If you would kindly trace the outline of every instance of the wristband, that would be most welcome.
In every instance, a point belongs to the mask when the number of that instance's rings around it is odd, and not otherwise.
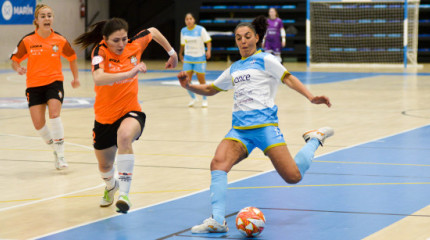
[[[170,56],[174,55],[176,53],[174,49],[172,48],[171,50],[167,52],[169,55]]]

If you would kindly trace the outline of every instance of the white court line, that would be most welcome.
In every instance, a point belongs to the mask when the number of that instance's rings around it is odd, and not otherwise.
[[[42,202],[54,199],[59,198],[77,193],[82,192],[89,190],[95,189],[104,186],[104,183],[93,187],[88,188],[79,190],[72,192],[55,196],[50,197],[37,200],[31,202],[13,206],[0,209],[0,212],[12,209],[26,206]]]
[[[94,189],[99,188],[104,186],[104,183],[101,184],[96,186],[83,189],[72,192],[54,196],[41,199],[22,204],[4,208],[0,208],[0,212],[5,211],[12,209],[26,206],[54,199],[59,198],[70,195]],[[34,139],[38,139],[41,137],[35,137],[18,135],[14,134],[0,134],[0,135],[7,136],[18,137]],[[92,149],[94,148],[83,145],[73,143],[69,143],[65,142],[67,144],[76,146],[84,148],[94,150]]]
[[[1,137],[1,135],[5,136],[20,137],[25,138],[36,139],[40,139],[40,137],[27,136],[12,134],[0,134]],[[80,147],[92,150],[94,150],[94,148],[79,144],[71,143],[65,141],[64,143],[66,144]]]
[[[401,134],[425,127],[430,125],[426,124],[421,126],[399,132],[382,137],[367,141],[343,148],[330,152],[316,156],[316,158],[331,154],[347,149],[349,149],[361,145],[368,143],[377,141],[386,138]],[[32,238],[33,239],[38,239],[49,236],[59,233],[63,232],[83,226],[102,221],[108,219],[123,215],[119,213],[114,215],[96,220],[84,223],[71,227],[56,231],[39,236]],[[208,188],[202,190],[182,196],[177,197],[172,199],[163,201],[158,203],[143,207],[131,210],[128,212],[133,212],[141,210],[166,203],[174,201],[179,199],[188,197],[209,190]],[[235,183],[241,181],[261,175],[271,172],[275,171],[275,169],[267,171],[250,176],[230,182],[227,184]]]

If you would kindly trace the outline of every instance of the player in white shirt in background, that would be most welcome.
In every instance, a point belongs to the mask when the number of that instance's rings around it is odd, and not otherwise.
[[[181,45],[179,53],[179,57],[183,64],[183,71],[185,71],[189,79],[193,79],[192,78],[194,71],[200,84],[205,84],[206,62],[207,59],[210,59],[211,55],[211,38],[204,27],[195,24],[195,18],[191,13],[187,13],[185,17],[185,21],[186,27],[182,28],[181,33],[180,39]],[[188,105],[189,107],[193,107],[198,100],[193,92],[189,91],[188,92],[192,98]],[[206,96],[203,96],[202,107],[207,107],[208,104]],[[207,49],[205,51],[205,43]]]

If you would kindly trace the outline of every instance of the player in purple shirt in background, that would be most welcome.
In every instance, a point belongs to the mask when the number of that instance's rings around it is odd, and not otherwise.
[[[275,8],[270,8],[268,13],[269,17],[267,20],[268,25],[266,34],[264,40],[264,48],[265,52],[273,54],[277,58],[279,62],[282,62],[281,53],[281,48],[286,46],[286,42],[285,35],[285,30],[283,26],[283,23],[278,14]]]

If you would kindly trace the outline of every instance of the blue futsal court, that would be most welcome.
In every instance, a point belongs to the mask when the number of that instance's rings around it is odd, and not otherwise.
[[[430,134],[430,125],[428,125],[391,136],[343,149],[317,157],[301,182],[296,185],[286,184],[274,170],[229,184],[226,214],[230,232],[221,234],[191,234],[190,229],[193,225],[198,224],[210,215],[210,199],[208,190],[203,191],[163,203],[132,211],[125,215],[116,216],[43,237],[40,239],[182,239],[245,239],[235,228],[235,216],[240,209],[247,206],[255,206],[261,209],[266,217],[266,228],[257,239],[275,240],[280,239],[297,240],[310,239],[315,240],[362,239],[406,217],[428,218],[430,215],[414,215],[415,212],[429,205],[430,179],[429,175],[430,159],[430,146],[427,141]]]

